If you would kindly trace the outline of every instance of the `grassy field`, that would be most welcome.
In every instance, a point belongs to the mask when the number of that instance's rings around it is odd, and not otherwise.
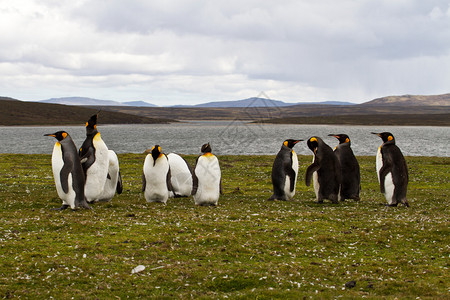
[[[231,298],[236,299],[305,298],[423,298],[444,299],[449,297],[449,243],[449,170],[450,158],[422,157],[406,157],[411,176],[408,197],[411,207],[387,207],[376,182],[375,157],[359,157],[362,171],[362,193],[360,202],[349,201],[334,205],[328,202],[322,205],[315,203],[313,188],[304,186],[303,176],[312,156],[299,156],[300,172],[295,199],[287,202],[265,201],[271,194],[270,172],[274,156],[219,156],[223,174],[224,195],[220,198],[218,207],[195,207],[192,198],[169,199],[167,205],[146,202],[140,190],[144,154],[119,155],[125,191],[110,202],[95,204],[91,210],[57,212],[50,209],[62,205],[56,194],[52,175],[50,155],[22,155],[0,154],[0,298],[100,298]],[[145,265],[145,270],[135,274],[130,273],[138,265]],[[186,156],[188,162],[193,163],[195,156]],[[344,285],[355,280],[353,289]]]

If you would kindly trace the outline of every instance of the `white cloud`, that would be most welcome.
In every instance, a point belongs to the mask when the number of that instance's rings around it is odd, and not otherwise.
[[[35,0],[17,0],[0,4],[0,35],[4,46],[0,48],[0,88],[4,95],[25,99],[39,99],[62,96],[84,96],[117,100],[139,99],[152,101],[158,104],[183,104],[251,97],[264,90],[271,98],[288,101],[329,100],[366,101],[379,96],[404,93],[435,94],[448,92],[450,47],[450,5],[445,0],[385,1],[366,0],[362,1],[289,1],[277,2],[268,0],[234,1],[153,1]]]

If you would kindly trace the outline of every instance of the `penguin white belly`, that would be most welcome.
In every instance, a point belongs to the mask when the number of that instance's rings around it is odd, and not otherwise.
[[[95,161],[89,168],[86,172],[85,196],[88,202],[99,200],[102,194],[105,184],[107,178],[109,161],[109,154],[108,149],[106,145],[100,137],[100,134],[97,134],[93,140],[93,145],[95,149]]]
[[[68,183],[68,193],[64,192],[61,184],[60,173],[64,165],[64,160],[63,162],[61,146],[59,143],[56,143],[53,150],[52,157],[52,169],[56,187],[57,193],[64,205],[70,205],[71,209],[75,209],[75,199],[76,195],[73,189],[72,180],[72,175],[70,172],[67,179]]]
[[[119,163],[118,158],[116,154],[113,150],[108,150],[108,163],[109,161],[108,168],[108,173],[111,177],[106,179],[103,191],[99,198],[100,201],[109,201],[114,197],[116,190],[118,180],[119,172]]]
[[[384,194],[389,205],[393,203],[394,189],[395,187],[393,181],[392,174],[390,171],[386,176],[384,181],[385,193],[386,194]]]
[[[169,170],[169,165],[167,160],[163,157],[157,159],[155,164],[153,167],[153,159],[151,155],[147,155],[144,164],[144,171],[146,182],[146,187],[144,193],[147,202],[161,202],[166,203],[169,196],[169,192],[167,186],[167,174]]]
[[[381,152],[381,148],[380,146],[377,153],[376,162],[377,176],[380,184],[384,184],[385,192],[384,194],[388,204],[392,204],[393,202],[394,189],[395,187],[393,181],[392,174],[390,171],[385,177],[384,183],[380,183],[380,169],[382,168],[383,164],[382,156]]]
[[[196,194],[194,196],[194,201],[196,205],[200,205],[207,204],[217,205],[218,200],[220,195],[220,186],[221,172],[219,162],[217,158],[213,155],[209,156],[203,155],[198,159],[196,167],[194,171],[198,179],[198,186]]]
[[[381,147],[379,147],[377,152],[376,161],[376,165],[378,181],[380,184],[380,181],[379,172],[383,164],[382,159],[381,151]]]
[[[313,180],[313,184],[316,197],[317,201],[319,198],[319,192],[320,186],[318,178],[318,174],[317,171],[314,171],[312,176]],[[313,163],[315,159],[315,153],[313,157]]]
[[[291,181],[289,176],[286,176],[285,184],[284,189],[286,195],[288,199],[292,199],[295,195],[295,189],[297,180],[298,172],[298,159],[296,154],[293,150],[292,153],[292,169],[294,170],[295,174],[294,184],[294,188],[292,192],[290,190]]]
[[[184,196],[188,196],[191,194],[193,183],[192,175],[186,163],[183,158],[178,155],[174,153],[171,153],[167,155],[170,167],[171,173],[171,183],[174,191],[177,195]]]

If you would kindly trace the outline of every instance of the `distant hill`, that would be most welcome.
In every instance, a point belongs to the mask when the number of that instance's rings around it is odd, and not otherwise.
[[[136,106],[153,107],[157,106],[144,101],[119,102],[112,100],[103,100],[84,97],[63,97],[61,98],[53,98],[45,100],[40,100],[39,102],[43,103],[62,104],[66,105],[85,106]]]
[[[122,104],[127,106],[142,107],[156,107],[158,106],[144,101],[129,101],[127,102],[123,102]]]
[[[248,99],[229,101],[220,101],[210,102],[196,105],[193,107],[255,107],[284,107],[289,106],[306,104],[307,105],[314,105],[318,104],[329,105],[354,105],[354,103],[346,102],[333,101],[315,102],[307,102],[289,103],[277,100],[273,100],[265,98],[253,97]],[[178,107],[187,107],[185,106],[175,106]]]
[[[379,98],[366,102],[360,105],[373,106],[450,106],[450,92],[449,94],[435,95],[428,95],[430,96],[422,95],[413,95],[391,96]]]
[[[13,98],[0,96],[0,102],[1,100],[14,101],[20,101],[18,100]]]
[[[8,100],[3,98],[0,107],[0,125],[4,126],[25,125],[84,125],[90,116],[98,112],[97,108],[89,108],[78,106],[71,106],[65,105],[34,102],[29,102],[14,100]],[[165,123],[174,122],[174,120],[167,118],[165,119],[157,117],[154,118],[143,116],[134,115],[118,112],[102,110],[99,116],[99,124],[142,124]]]

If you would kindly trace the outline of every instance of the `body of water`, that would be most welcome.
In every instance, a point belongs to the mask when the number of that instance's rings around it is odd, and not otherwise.
[[[183,154],[199,154],[202,144],[209,142],[215,154],[220,155],[230,154],[235,155],[267,154],[275,155],[279,150],[283,141],[288,138],[305,140],[314,135],[320,137],[333,148],[337,145],[337,139],[326,135],[344,133],[350,136],[353,150],[357,156],[366,155],[375,155],[382,142],[380,138],[370,133],[388,131],[394,135],[397,144],[405,155],[412,156],[437,156],[446,157],[450,156],[450,131],[448,127],[387,126],[347,126],[325,125],[289,125],[251,124],[239,121],[198,121],[190,122],[167,124],[131,125],[99,125],[98,129],[108,147],[119,153],[141,153],[157,144],[161,145],[163,152],[168,153],[173,152]],[[55,142],[54,138],[42,136],[46,133],[53,133],[60,130],[65,130],[71,135],[77,147],[80,147],[85,138],[85,126],[39,126],[37,127],[0,127],[0,153],[47,154],[51,154]],[[301,142],[293,149],[299,154],[312,155],[305,142]]]

